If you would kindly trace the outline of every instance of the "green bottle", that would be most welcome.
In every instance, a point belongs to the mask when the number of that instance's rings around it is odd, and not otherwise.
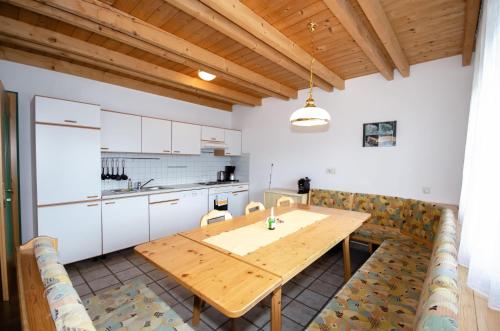
[[[274,230],[275,228],[275,222],[274,211],[274,207],[272,207],[271,210],[271,214],[268,218],[267,221],[268,225],[268,229],[270,230]]]

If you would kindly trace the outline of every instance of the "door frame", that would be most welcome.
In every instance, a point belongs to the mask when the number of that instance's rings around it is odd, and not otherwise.
[[[21,244],[21,221],[20,198],[19,170],[18,153],[19,148],[18,141],[18,92],[6,91],[8,100],[9,123],[10,143],[11,182],[12,192],[12,213],[13,235],[13,241],[15,248],[19,247]]]
[[[0,270],[2,289],[2,297],[3,301],[9,301],[9,285],[8,266],[7,259],[6,240],[5,211],[4,204],[5,198],[3,178],[4,166],[3,153],[0,152]],[[7,96],[2,83],[0,80],[0,111],[2,112],[7,110],[3,108],[6,104],[6,100]],[[0,125],[0,139],[2,136],[2,125]]]

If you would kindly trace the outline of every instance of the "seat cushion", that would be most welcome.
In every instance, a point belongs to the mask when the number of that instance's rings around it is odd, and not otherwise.
[[[153,292],[140,281],[135,281],[117,288],[111,289],[100,294],[83,300],[92,321],[97,330],[109,331],[146,330],[150,331],[157,330],[192,330],[176,313]]]
[[[383,226],[375,224],[365,223],[353,233],[351,237],[353,240],[357,240],[370,243],[381,244],[384,240],[389,239],[409,239],[409,237],[401,233],[399,229],[391,227]]]
[[[428,248],[424,247],[410,240],[386,240],[334,297],[306,329],[320,331],[337,330],[413,330],[413,325],[431,252]]]
[[[310,201],[311,205],[348,210],[350,210],[352,206],[352,198],[353,194],[349,192],[336,191],[330,190],[312,189],[310,193],[311,195]]]
[[[430,242],[433,242],[439,226],[441,214],[441,208],[435,204],[417,200],[409,199],[407,202],[407,218],[402,222],[401,227],[402,231]]]
[[[397,228],[400,228],[406,216],[406,200],[402,198],[369,194],[354,193],[353,206],[352,210],[370,213],[372,216],[368,222],[372,224],[376,224],[386,226]]]

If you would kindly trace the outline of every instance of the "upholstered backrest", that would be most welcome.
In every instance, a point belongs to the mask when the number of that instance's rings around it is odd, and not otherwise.
[[[95,328],[90,318],[83,305],[79,296],[73,287],[69,277],[64,267],[58,260],[56,249],[51,238],[45,237],[40,237],[33,240],[33,247],[34,253],[40,274],[45,290],[45,294],[55,326],[58,331],[63,330],[95,331]]]
[[[459,302],[458,278],[457,245],[456,221],[453,212],[449,209],[443,209],[441,213],[439,228],[435,239],[431,259],[422,291],[415,321],[414,329],[419,331],[430,330],[440,330],[445,331],[458,330],[458,322],[457,322]]]
[[[350,210],[352,206],[353,193],[347,192],[329,190],[315,189],[310,190],[310,204],[312,205],[339,209]]]
[[[401,223],[401,231],[409,234],[418,238],[423,239],[429,242],[433,242],[436,236],[440,222],[442,208],[432,203],[420,201],[418,200],[408,199],[406,203],[407,213],[406,219]]]
[[[405,219],[406,215],[406,200],[398,197],[393,197],[380,195],[356,193],[354,195],[352,210],[371,213],[372,217],[370,218],[369,223],[399,228]]]

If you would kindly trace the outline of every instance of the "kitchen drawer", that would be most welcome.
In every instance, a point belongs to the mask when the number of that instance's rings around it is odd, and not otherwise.
[[[59,124],[71,126],[80,126],[100,128],[100,106],[86,103],[76,102],[58,99],[39,96],[35,96],[34,102],[35,104],[35,121],[44,123]]]
[[[229,185],[225,186],[215,187],[209,189],[209,194],[215,194],[231,192],[239,191],[243,191],[248,190],[249,187],[248,184],[240,184],[238,185]]]

